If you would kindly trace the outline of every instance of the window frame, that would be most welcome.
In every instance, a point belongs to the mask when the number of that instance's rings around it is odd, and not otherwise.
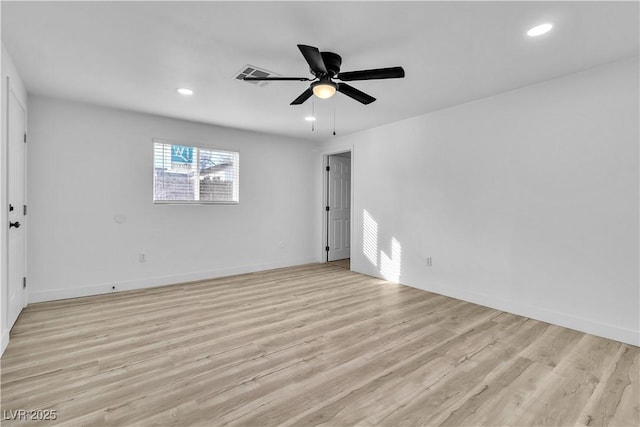
[[[181,140],[180,141],[171,139],[154,137],[151,142],[152,158],[152,201],[154,205],[238,205],[240,201],[240,151],[236,149],[231,149],[215,147],[215,148],[203,143]],[[155,148],[155,144],[176,145],[193,148],[195,158],[195,151],[198,150],[198,159],[200,150],[215,151],[226,153],[231,153],[237,156],[236,164],[235,168],[237,172],[234,184],[237,188],[233,191],[238,193],[236,200],[156,200],[155,187],[156,183]]]

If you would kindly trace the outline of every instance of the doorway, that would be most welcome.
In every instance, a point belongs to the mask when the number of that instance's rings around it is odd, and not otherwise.
[[[25,251],[26,247],[25,216],[27,211],[25,194],[26,148],[26,109],[12,89],[9,78],[7,81],[7,184],[8,206],[8,236],[7,291],[6,320],[7,329],[11,329],[26,304],[25,292],[26,282],[26,260]]]
[[[351,235],[351,151],[328,155],[326,169],[327,175],[326,192],[326,245],[327,262],[350,259]]]

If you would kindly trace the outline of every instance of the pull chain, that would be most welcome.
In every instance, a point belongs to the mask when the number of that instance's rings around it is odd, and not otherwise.
[[[333,124],[333,134],[335,137],[336,133],[336,109],[334,105],[334,115],[333,119],[334,117]]]

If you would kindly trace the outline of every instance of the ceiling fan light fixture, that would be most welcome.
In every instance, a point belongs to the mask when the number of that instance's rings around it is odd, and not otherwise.
[[[337,87],[335,83],[328,81],[322,81],[315,83],[312,87],[313,94],[317,97],[321,99],[327,99],[333,96],[336,92]]]

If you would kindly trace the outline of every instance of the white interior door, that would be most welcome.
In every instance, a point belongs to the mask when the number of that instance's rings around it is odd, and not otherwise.
[[[25,110],[9,86],[8,95],[8,114],[7,121],[8,143],[8,195],[9,211],[8,216],[9,220],[8,241],[8,273],[7,324],[10,329],[25,305],[26,300],[23,281],[25,276],[25,192],[25,130],[26,114]]]
[[[332,155],[329,156],[328,203],[329,208],[328,215],[328,261],[350,258],[350,244],[351,208],[350,204],[351,200],[351,158]]]

